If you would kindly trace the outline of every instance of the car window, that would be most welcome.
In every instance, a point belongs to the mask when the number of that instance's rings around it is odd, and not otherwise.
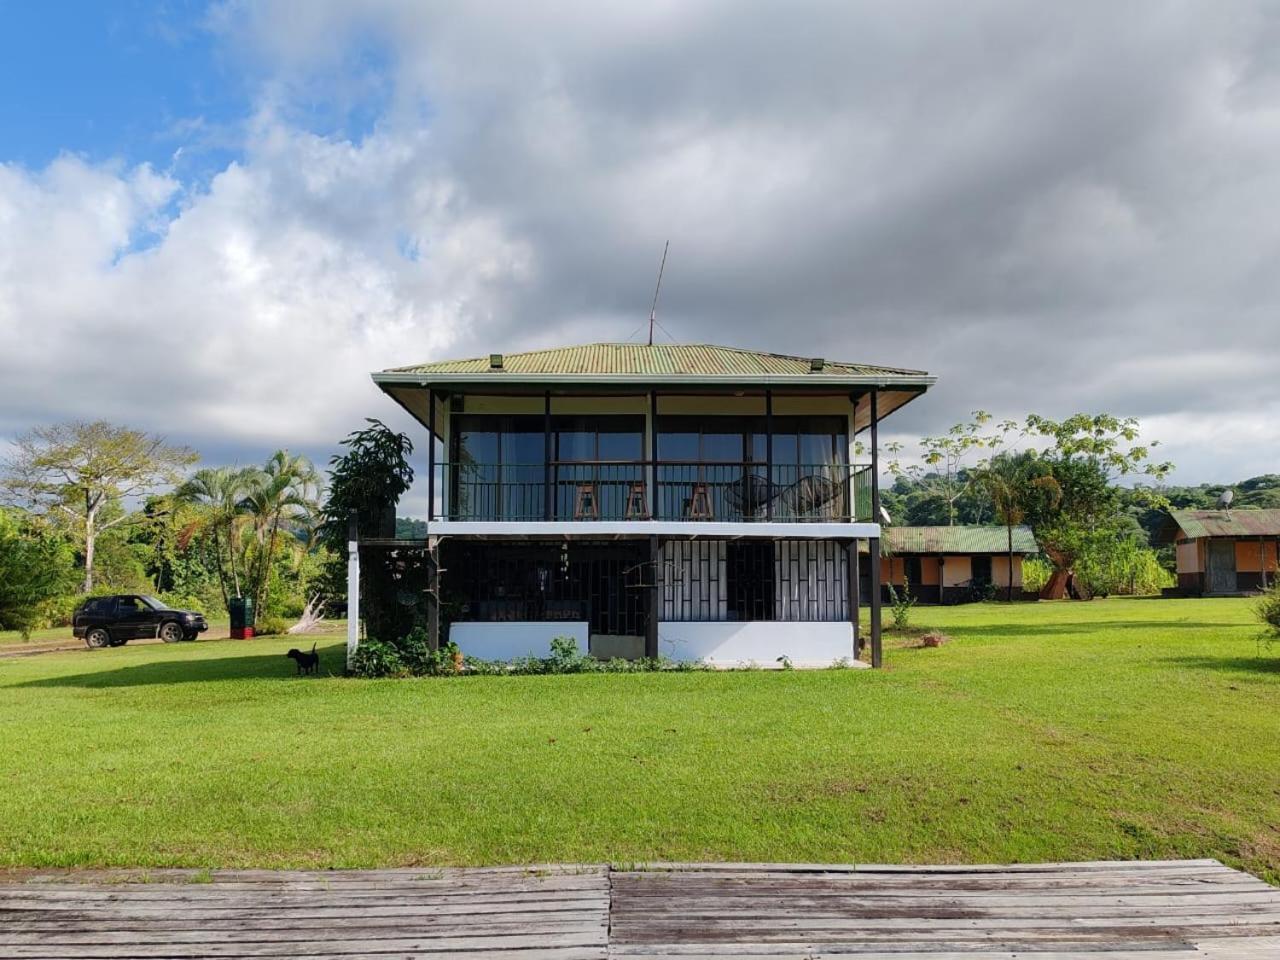
[[[118,599],[116,609],[118,614],[124,615],[139,612],[146,608],[137,597],[122,597]]]
[[[89,614],[101,614],[107,612],[111,605],[110,599],[96,598],[86,601],[82,612]]]
[[[150,609],[157,611],[167,611],[173,609],[161,601],[154,597],[148,595],[141,598],[142,602],[147,605]]]

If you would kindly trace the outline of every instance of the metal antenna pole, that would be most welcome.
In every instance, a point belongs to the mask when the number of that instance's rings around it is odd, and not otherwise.
[[[658,300],[663,273],[669,247],[669,239],[665,244],[653,300],[651,307],[651,312],[649,320],[648,346],[653,346],[654,327],[656,320],[656,307]]]

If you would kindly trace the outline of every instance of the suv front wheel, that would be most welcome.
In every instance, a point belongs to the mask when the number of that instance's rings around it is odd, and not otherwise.
[[[104,628],[92,628],[85,634],[85,643],[88,648],[93,649],[98,649],[108,647],[111,642],[109,633]]]
[[[180,624],[174,621],[167,621],[161,625],[159,632],[159,636],[162,641],[166,643],[175,643],[183,640],[185,637],[184,631]]]

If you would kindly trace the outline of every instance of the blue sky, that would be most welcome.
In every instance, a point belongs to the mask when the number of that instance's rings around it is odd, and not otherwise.
[[[247,109],[249,92],[242,69],[234,69],[215,35],[204,27],[206,4],[184,0],[162,2],[70,0],[0,1],[0,159],[40,168],[65,150],[96,158],[117,158],[132,164],[147,161],[161,169],[169,168],[178,147],[204,170],[223,163],[235,144],[228,140]]]

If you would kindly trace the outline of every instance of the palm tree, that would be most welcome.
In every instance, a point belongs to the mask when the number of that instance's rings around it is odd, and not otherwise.
[[[974,485],[985,491],[991,500],[997,518],[1006,526],[1007,538],[1008,575],[1007,600],[1013,600],[1013,552],[1012,529],[1024,521],[1029,510],[1044,501],[1051,507],[1058,505],[1062,495],[1061,488],[1047,465],[1031,451],[1019,453],[1002,453],[990,459],[974,472],[973,479]]]
[[[318,510],[319,473],[308,458],[279,450],[270,458],[262,469],[255,472],[250,485],[240,503],[240,507],[251,522],[258,549],[251,582],[256,609],[260,609],[264,600],[282,524],[295,529],[310,527]]]
[[[252,468],[217,467],[198,470],[177,490],[178,497],[201,508],[201,527],[212,534],[218,575],[224,603],[228,603],[230,597],[241,595],[240,561],[242,552],[240,548],[241,502],[258,471]],[[223,560],[224,543],[227,557],[225,567]],[[229,589],[228,578],[233,589]]]

